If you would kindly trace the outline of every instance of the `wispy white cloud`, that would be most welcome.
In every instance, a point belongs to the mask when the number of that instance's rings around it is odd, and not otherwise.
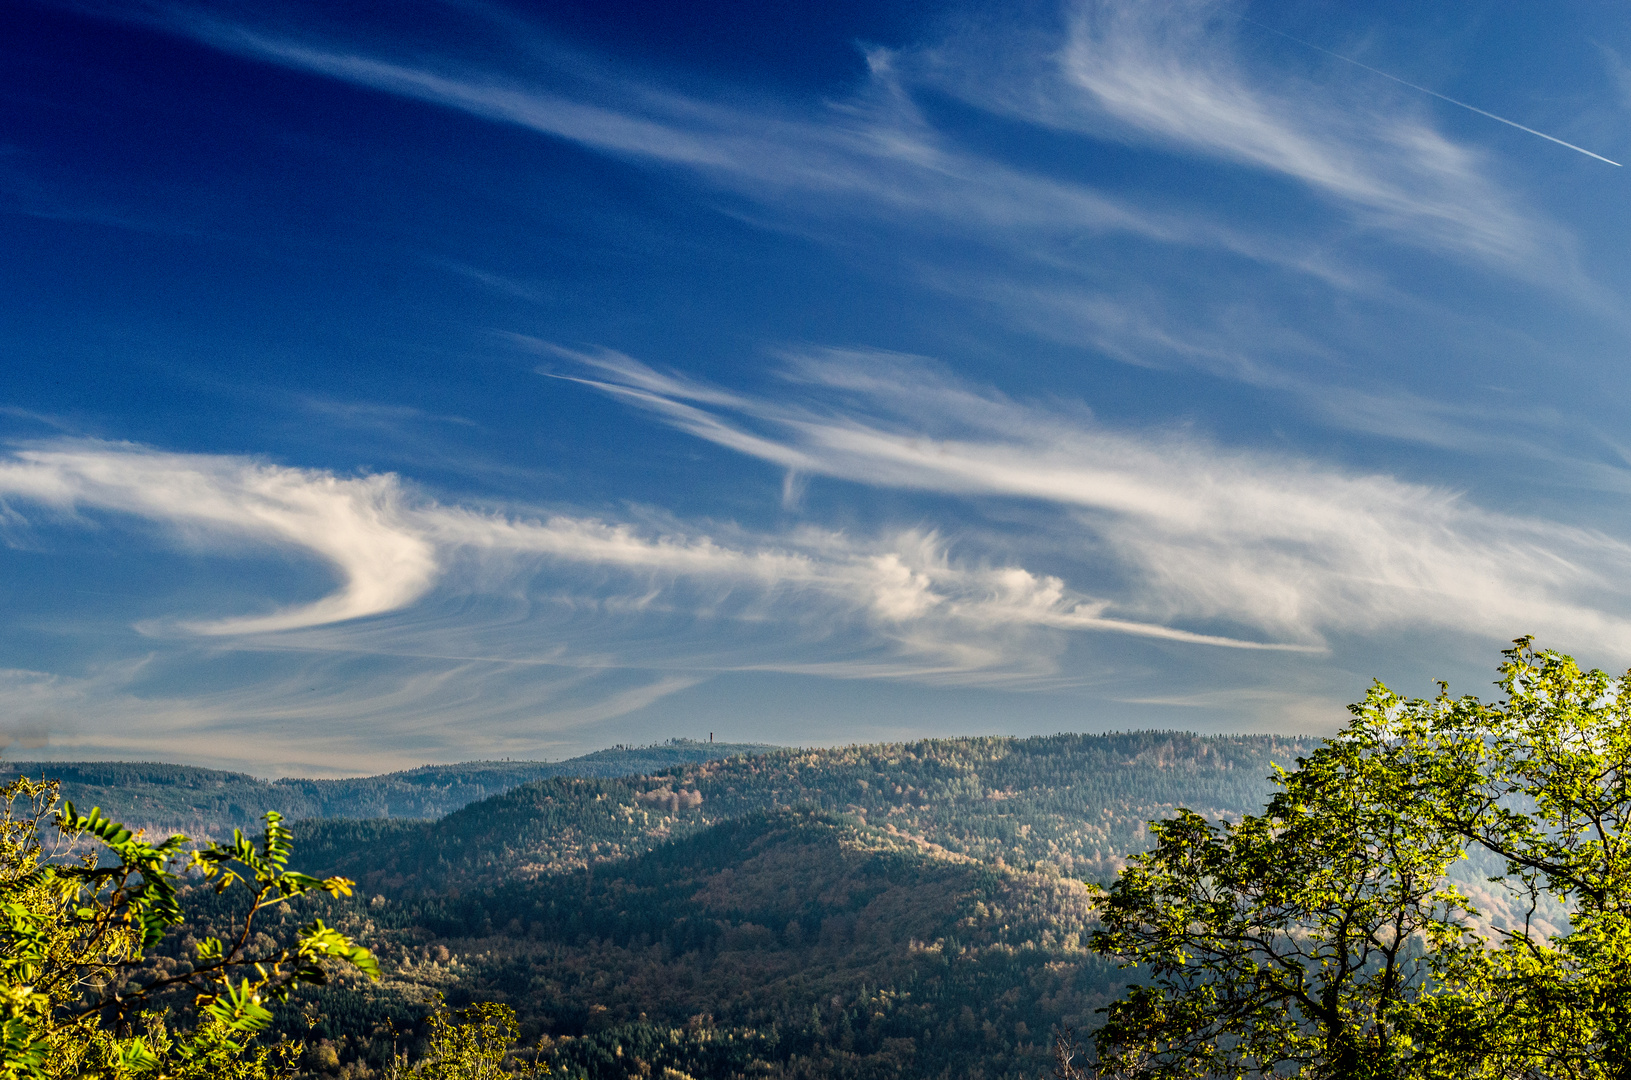
[[[1598,533],[1487,510],[1451,491],[1178,434],[1110,429],[1069,405],[1020,403],[896,354],[823,352],[790,358],[786,393],[767,395],[705,385],[613,353],[556,350],[589,383],[698,437],[785,470],[784,505],[821,505],[805,491],[811,477],[957,496],[966,510],[1023,501],[1056,560],[1039,570],[1016,536],[884,527],[867,536],[813,527],[763,533],[631,509],[624,521],[448,504],[391,475],[352,475],[90,442],[35,444],[0,460],[0,524],[16,533],[47,516],[72,527],[141,520],[182,544],[290,550],[329,568],[334,588],[318,599],[269,596],[257,611],[165,611],[142,625],[154,650],[238,650],[309,665],[377,659],[386,672],[332,681],[334,696],[303,701],[293,674],[213,697],[128,689],[148,675],[118,667],[88,681],[21,673],[1,699],[109,718],[120,708],[181,740],[257,711],[282,725],[340,716],[425,738],[480,715],[547,730],[637,711],[721,672],[758,671],[1033,687],[1080,681],[1070,651],[1089,634],[1283,661],[1342,637],[1417,628],[1500,639],[1525,630],[1631,657],[1626,545]],[[1040,337],[1146,367],[1185,368],[1324,405],[1346,427],[1488,452],[1511,444],[1475,405],[1460,409],[1351,377],[1388,346],[1352,341],[1311,313],[1351,301],[1402,312],[1391,263],[1368,244],[1407,245],[1574,294],[1588,294],[1566,234],[1494,178],[1500,162],[1439,132],[1419,109],[1269,69],[1207,5],[1104,2],[1069,7],[1065,33],[1042,40],[1010,25],[916,49],[871,51],[867,79],[839,101],[770,104],[733,91],[677,94],[639,72],[596,63],[523,65],[348,36],[343,27],[232,25],[196,8],[166,7],[156,21],[231,52],[574,143],[712,192],[728,211],[777,228],[832,238],[879,262]],[[1296,213],[1235,215],[1228,201],[1095,176],[1079,162],[1104,160],[1087,139],[1134,142],[1214,170],[1222,162],[1293,198]],[[984,136],[994,117],[1085,153],[1007,156]],[[384,432],[428,419],[399,410],[307,402],[352,427]],[[520,299],[540,299],[532,284],[449,262],[449,271]],[[925,91],[958,96],[984,116],[960,128]],[[1221,692],[1136,699],[1208,708],[1243,699]],[[334,730],[310,754],[351,753],[361,736]],[[1410,325],[1456,334],[1418,310]]]
[[[804,475],[983,499],[1021,500],[1041,509],[1052,544],[1102,588],[1093,596],[1045,574],[914,529],[864,537],[806,526],[769,536],[636,514],[624,522],[443,504],[390,475],[346,477],[232,457],[164,453],[133,445],[75,441],[25,447],[0,459],[0,494],[15,529],[114,528],[132,518],[196,549],[278,547],[328,564],[337,583],[329,597],[260,613],[170,612],[148,623],[147,656],[82,677],[13,671],[0,680],[0,707],[28,732],[47,731],[55,747],[119,754],[175,748],[234,729],[267,733],[260,771],[321,771],[321,761],[356,761],[387,727],[403,761],[472,752],[460,726],[477,725],[485,751],[502,754],[642,709],[722,672],[780,671],[830,677],[1030,688],[1070,685],[1085,675],[1066,662],[1072,637],[1102,633],[1182,647],[1319,650],[1331,636],[1435,630],[1497,639],[1532,630],[1551,643],[1631,657],[1631,548],[1591,531],[1488,512],[1449,492],[1288,458],[1230,451],[1186,435],[1132,435],[1105,429],[1081,409],[1023,404],[955,380],[920,358],[824,351],[789,358],[789,403],[711,387],[613,353],[553,350],[588,369],[584,382],[658,414],[677,428]],[[165,666],[203,669],[249,654],[270,673],[245,675],[240,662],[226,690],[184,690]],[[1127,697],[1151,705],[1249,709],[1253,700],[1205,693]]]
[[[429,761],[489,759],[578,751],[606,725],[698,684],[698,676],[613,671],[421,657],[366,657],[334,652],[288,653],[257,657],[252,677],[245,674],[244,654],[185,648],[163,654],[151,650],[132,659],[102,663],[76,675],[0,668],[0,711],[10,719],[0,730],[0,750],[7,758],[177,760],[268,775],[352,775],[415,767]],[[202,680],[216,685],[199,686],[196,676],[230,665],[237,678]],[[194,677],[174,686],[165,679],[178,671]]]
[[[1526,631],[1631,658],[1630,545],[1592,530],[1486,511],[1453,492],[1380,476],[1348,473],[1305,460],[1229,450],[1183,434],[1131,434],[1110,430],[1079,414],[1019,403],[960,382],[918,358],[886,354],[829,352],[798,357],[789,377],[806,391],[802,403],[723,394],[612,353],[576,353],[593,374],[585,380],[703,439],[791,470],[871,485],[1031,501],[1055,508],[1073,522],[1085,551],[1111,563],[1128,583],[1115,608],[1141,620],[1220,620],[1291,640],[1319,644],[1330,634],[1432,626],[1504,639]]]
[[[954,559],[939,536],[911,531],[864,539],[810,528],[768,538],[738,533],[729,542],[681,526],[657,533],[637,525],[562,515],[527,518],[447,505],[413,493],[392,475],[345,477],[228,457],[167,454],[131,446],[84,442],[23,449],[0,461],[0,497],[65,513],[134,515],[193,545],[258,544],[300,551],[331,566],[339,586],[325,598],[257,614],[153,621],[148,631],[213,636],[273,635],[389,616],[376,630],[349,627],[342,635],[260,643],[262,647],[398,652],[418,648],[427,659],[617,664],[583,657],[564,662],[546,632],[519,636],[508,619],[500,619],[510,646],[481,636],[482,619],[465,614],[470,625],[450,627],[436,597],[526,594],[544,580],[557,593],[617,614],[670,612],[687,606],[697,615],[798,624],[815,618],[827,636],[837,624],[851,628],[842,660],[781,650],[692,663],[709,666],[799,669],[932,679],[1014,680],[1051,675],[1051,654],[1022,639],[1045,632],[1094,631],[1234,648],[1293,648],[1131,619],[1112,612],[1108,601],[1072,592],[1060,578],[1007,564]],[[681,386],[652,375],[652,383],[673,392]]]
[[[268,613],[187,623],[185,628],[202,634],[234,634],[276,631],[368,616],[409,604],[429,590],[436,576],[435,552],[423,538],[396,527],[404,512],[401,490],[391,476],[344,478],[321,472],[275,467],[237,458],[165,454],[134,447],[73,442],[21,450],[0,461],[0,498],[22,499],[71,514],[83,508],[122,513],[161,523],[183,540],[208,543],[270,542],[302,548],[334,567],[341,587],[321,600]]]
[[[1219,0],[1193,0],[1157,5],[1128,0],[1080,0],[1067,8],[1068,33],[1056,54],[1057,69],[1024,79],[990,80],[960,63],[940,65],[940,81],[972,100],[1036,123],[1067,130],[1144,141],[1262,169],[1306,186],[1354,213],[1359,221],[1400,241],[1462,255],[1528,278],[1567,273],[1572,284],[1580,280],[1569,237],[1492,180],[1485,155],[1444,135],[1411,103],[1372,87],[1356,93],[1350,79],[1312,80],[1246,63],[1237,36],[1252,32]],[[953,44],[948,57],[965,60],[965,50]]]
[[[943,65],[923,62],[938,51],[904,53],[875,48],[868,53],[870,79],[853,94],[816,111],[710,100],[669,91],[627,71],[599,70],[586,62],[546,64],[566,89],[545,85],[536,79],[445,58],[393,57],[389,47],[354,47],[223,22],[211,15],[173,12],[168,25],[226,50],[531,130],[651,166],[681,169],[783,215],[777,227],[803,229],[811,222],[926,229],[991,247],[1036,269],[1078,273],[1085,268],[1079,243],[1087,236],[1123,236],[1158,245],[1207,249],[1345,289],[1361,286],[1366,274],[1344,265],[1319,240],[1231,225],[1215,215],[1104,190],[1085,178],[1042,174],[970,147],[926,117],[913,96],[923,84],[941,85]],[[968,99],[999,112],[1006,103],[983,82],[1006,75],[976,63],[959,68]],[[980,56],[1002,45],[971,43],[970,55]],[[1502,221],[1519,227],[1516,211],[1503,211]],[[1047,109],[1026,122],[1051,123]],[[1402,235],[1419,239],[1419,229],[1407,228]],[[1412,196],[1399,192],[1400,207]]]
[[[1581,270],[1568,232],[1498,180],[1498,160],[1439,131],[1419,103],[1356,87],[1351,77],[1294,74],[1241,42],[1251,31],[1214,0],[1155,5],[1123,0],[1077,0],[1064,6],[1063,34],[998,18],[917,48],[870,51],[868,77],[847,96],[815,105],[755,101],[740,93],[680,94],[635,71],[548,49],[522,66],[495,53],[484,62],[378,40],[223,21],[213,13],[171,8],[165,24],[225,50],[538,132],[730,192],[740,213],[760,224],[852,242],[855,228],[916,232],[934,243],[891,245],[907,272],[932,289],[968,298],[1023,332],[1148,368],[1188,368],[1269,390],[1297,410],[1319,409],[1326,422],[1352,427],[1340,402],[1378,396],[1366,373],[1390,369],[1389,345],[1358,338],[1318,312],[1342,312],[1355,297],[1377,318],[1411,325],[1414,348],[1441,335],[1444,349],[1456,347],[1455,313],[1423,311],[1385,258],[1368,258],[1352,243],[1355,227],[1386,245],[1406,245],[1553,290],[1600,314],[1618,309]],[[920,103],[926,90],[951,94],[986,114],[1053,133],[1158,146],[1209,168],[1225,162],[1272,175],[1317,197],[1296,213],[1234,215],[1227,206],[1154,185],[1112,190],[1087,170],[1012,161]],[[503,31],[511,45],[548,39],[507,15]],[[1394,425],[1381,434],[1414,439],[1426,429]],[[1200,263],[1170,257],[1173,247],[1205,253]],[[513,282],[493,280],[491,287],[519,296]]]
[[[0,460],[0,491],[15,529],[112,528],[131,518],[196,548],[281,548],[327,564],[336,582],[330,596],[263,612],[160,612],[139,659],[78,676],[14,671],[0,680],[0,706],[30,733],[47,732],[57,753],[175,752],[245,726],[266,735],[264,750],[235,749],[220,762],[295,773],[362,759],[387,728],[402,760],[523,751],[641,710],[720,674],[762,671],[1024,689],[1069,686],[1093,676],[1072,658],[1072,639],[1105,634],[1187,648],[1321,649],[1332,638],[1431,631],[1494,640],[1534,631],[1553,644],[1631,658],[1631,548],[1599,533],[1486,511],[1450,492],[1291,458],[1229,450],[1185,434],[1128,434],[1103,427],[1081,408],[1025,404],[959,381],[918,357],[831,351],[789,356],[783,401],[720,389],[611,353],[548,349],[585,369],[583,380],[700,437],[806,476],[958,496],[1025,501],[1052,549],[1097,585],[1097,595],[1016,563],[1002,539],[957,543],[917,529],[862,536],[804,525],[771,536],[636,512],[622,522],[562,514],[521,514],[441,503],[392,476],[341,476],[234,457],[171,454],[131,445],[77,441],[23,447]],[[1311,717],[1329,692],[1311,687],[1312,705],[1253,699],[1252,691],[1228,687],[1124,696],[1145,705]],[[232,662],[225,689],[198,690],[197,672]]]
[[[606,77],[579,88],[592,102],[499,72],[389,60],[360,51],[315,44],[200,17],[181,19],[179,27],[223,49],[461,111],[649,163],[691,169],[762,199],[821,196],[842,201],[846,214],[912,213],[988,228],[1071,226],[1077,230],[1131,232],[1181,242],[1190,226],[1178,216],[1167,219],[1106,196],[1085,185],[1057,182],[1010,169],[993,160],[960,152],[925,123],[900,89],[887,52],[874,55],[874,83],[868,92],[814,119],[793,113],[735,107],[678,95],[623,78]]]
[[[1079,0],[1066,6],[1064,39],[1040,42],[1031,27],[993,28],[904,51],[871,50],[870,81],[854,95],[816,114],[716,102],[665,90],[624,72],[598,72],[586,62],[548,64],[566,89],[460,61],[393,57],[389,46],[347,46],[221,21],[208,13],[171,12],[170,26],[227,50],[529,129],[619,156],[691,170],[765,202],[795,198],[803,212],[920,217],[967,234],[1009,230],[1129,234],[1160,243],[1214,247],[1338,283],[1356,276],[1284,231],[1271,239],[1192,212],[1157,208],[1079,180],[1039,175],[967,147],[925,117],[914,96],[925,85],[948,91],[985,110],[1046,128],[1100,137],[1130,138],[1266,170],[1308,186],[1391,239],[1484,263],[1523,277],[1577,289],[1584,285],[1567,234],[1494,182],[1483,154],[1442,134],[1410,102],[1253,68],[1236,45],[1241,25],[1218,0],[1152,5],[1129,0]],[[1057,243],[1035,253],[1055,257]]]
[[[1068,345],[1087,345],[1128,365],[1171,371],[1185,369],[1283,396],[1307,416],[1338,429],[1455,452],[1525,458],[1548,485],[1616,492],[1631,491],[1630,458],[1611,438],[1570,411],[1522,397],[1514,400],[1478,387],[1446,401],[1415,392],[1391,368],[1356,377],[1353,372],[1370,366],[1355,362],[1353,352],[1318,336],[1315,327],[1290,325],[1252,299],[1233,297],[1211,308],[1150,289],[1127,288],[1119,295],[1096,294],[1062,284],[984,279],[971,275],[938,274],[935,279],[947,290],[999,307],[1014,322],[1044,339]],[[1465,325],[1447,319],[1458,328],[1446,338],[1457,339],[1461,353],[1544,358],[1534,342],[1489,325]],[[1384,331],[1371,346],[1379,351],[1396,346],[1397,338]]]

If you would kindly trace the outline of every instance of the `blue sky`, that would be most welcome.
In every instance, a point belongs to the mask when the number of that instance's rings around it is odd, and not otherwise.
[[[1501,645],[1525,632],[1604,668],[1631,665],[1629,171],[1382,77],[1347,58],[1617,162],[1631,157],[1631,28],[1611,4],[1149,3],[408,3],[398,5],[12,3],[0,12],[0,589],[0,732],[12,757],[160,759],[304,775],[384,771],[430,761],[549,756],[675,736],[822,744],[941,734],[1173,727],[1206,731],[1330,731],[1374,677],[1407,692],[1487,689]]]

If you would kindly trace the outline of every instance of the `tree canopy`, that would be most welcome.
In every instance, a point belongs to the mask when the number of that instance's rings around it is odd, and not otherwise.
[[[1132,861],[1109,890],[1101,890],[1101,925],[1091,939],[1096,950],[1134,960],[1151,978],[1112,1005],[1097,1038],[1101,1070],[1109,1074],[1182,1078],[1274,1073],[1285,1068],[1344,1077],[1398,1077],[1417,1051],[1411,1038],[1414,1005],[1433,988],[1434,945],[1458,943],[1466,934],[1469,901],[1446,878],[1462,847],[1398,783],[1363,742],[1349,738],[1316,752],[1287,774],[1264,812],[1236,822],[1211,822],[1187,810],[1154,825],[1155,847]]]
[[[1600,1080],[1631,1076],[1631,854],[1622,828],[1631,809],[1626,770],[1631,754],[1631,677],[1582,670],[1572,659],[1519,639],[1499,667],[1502,699],[1488,704],[1472,696],[1405,699],[1378,682],[1340,734],[1278,777],[1278,788],[1261,814],[1216,823],[1186,810],[1152,825],[1157,841],[1100,894],[1102,924],[1092,946],[1130,966],[1139,981],[1111,1006],[1094,1042],[1100,1075],[1158,1077],[1277,1075],[1287,1070],[1318,1077],[1559,1077]],[[1484,884],[1512,899],[1505,918],[1479,908],[1463,889],[1491,859],[1501,869]],[[1078,1075],[1067,1045],[1060,1050],[1063,1074]]]
[[[112,1078],[205,1077],[246,1080],[283,1073],[298,1045],[252,1043],[273,1018],[267,1004],[286,999],[296,984],[325,984],[335,963],[377,979],[379,967],[370,952],[317,919],[301,927],[290,942],[263,947],[253,934],[258,911],[313,892],[346,895],[353,883],[341,877],[320,879],[288,869],[292,838],[276,812],[266,814],[264,832],[258,844],[236,831],[232,842],[193,846],[180,834],[155,845],[94,810],[82,815],[69,802],[58,811],[56,783],[23,777],[0,788],[0,1077],[11,1080],[94,1076]],[[244,914],[233,935],[203,939],[186,971],[135,981],[144,953],[183,922],[183,874],[220,892],[241,891]],[[184,988],[192,990],[192,1021],[179,1023],[160,996]]]

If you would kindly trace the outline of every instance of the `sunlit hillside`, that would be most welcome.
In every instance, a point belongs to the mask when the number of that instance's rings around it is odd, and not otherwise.
[[[693,1077],[1022,1077],[1033,1080],[1046,1065],[1047,1033],[1056,1024],[1088,1025],[1122,979],[1112,965],[1082,949],[1092,916],[1081,881],[1105,879],[1148,840],[1144,823],[1184,805],[1210,815],[1238,815],[1260,807],[1274,763],[1291,766],[1313,743],[1267,737],[1217,737],[1141,732],[1115,735],[953,739],[820,750],[784,750],[681,765],[642,777],[556,777],[529,783],[429,822],[398,820],[305,821],[297,826],[301,867],[358,879],[350,900],[296,905],[280,917],[293,923],[317,913],[361,936],[386,962],[384,983],[331,985],[288,1013],[320,1016],[312,1033],[357,1078],[387,1059],[395,1030],[409,1040],[431,997],[508,1002],[566,1076],[656,1077],[669,1068]]]

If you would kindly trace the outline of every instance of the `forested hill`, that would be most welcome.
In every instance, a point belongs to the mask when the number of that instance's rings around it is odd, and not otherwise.
[[[302,849],[316,868],[358,878],[366,888],[417,891],[564,871],[638,855],[662,843],[749,814],[789,809],[845,813],[885,833],[1000,866],[1048,867],[1075,878],[1114,875],[1126,853],[1146,847],[1145,823],[1183,805],[1209,816],[1234,816],[1260,808],[1274,763],[1290,767],[1314,742],[1265,736],[1200,737],[1167,731],[1105,735],[1066,734],[1033,738],[963,738],[818,750],[787,750],[677,766],[652,776],[636,778],[553,778],[529,783],[430,823],[308,822],[299,827]]]
[[[180,831],[196,837],[221,836],[236,827],[252,828],[267,810],[276,810],[292,819],[439,818],[469,804],[547,777],[619,777],[649,774],[685,764],[779,749],[765,744],[710,743],[678,739],[647,747],[617,747],[558,762],[488,761],[429,766],[377,776],[332,780],[290,778],[267,781],[247,774],[167,764],[108,762],[21,762],[0,764],[6,775],[47,776],[61,780],[63,797],[85,810],[97,805],[112,818],[157,834]]]
[[[1316,740],[1140,732],[1031,738],[962,738],[817,750],[777,750],[719,760],[675,762],[648,776],[549,776],[472,804],[435,821],[395,819],[298,821],[293,866],[358,879],[350,897],[312,897],[262,912],[267,926],[289,929],[317,917],[356,936],[382,959],[383,982],[340,979],[280,1008],[279,1016],[330,1057],[311,1079],[381,1080],[393,1055],[423,1033],[428,1001],[501,1001],[515,1008],[528,1044],[541,1045],[561,1080],[1035,1080],[1049,1071],[1048,1032],[1059,1023],[1090,1029],[1125,975],[1083,946],[1093,915],[1083,878],[1104,881],[1150,841],[1145,823],[1185,806],[1215,818],[1260,810],[1275,763],[1291,768]],[[208,886],[187,890],[188,909],[211,913],[197,933],[225,933],[228,913]],[[190,963],[186,940],[171,937],[150,961],[156,974]]]

